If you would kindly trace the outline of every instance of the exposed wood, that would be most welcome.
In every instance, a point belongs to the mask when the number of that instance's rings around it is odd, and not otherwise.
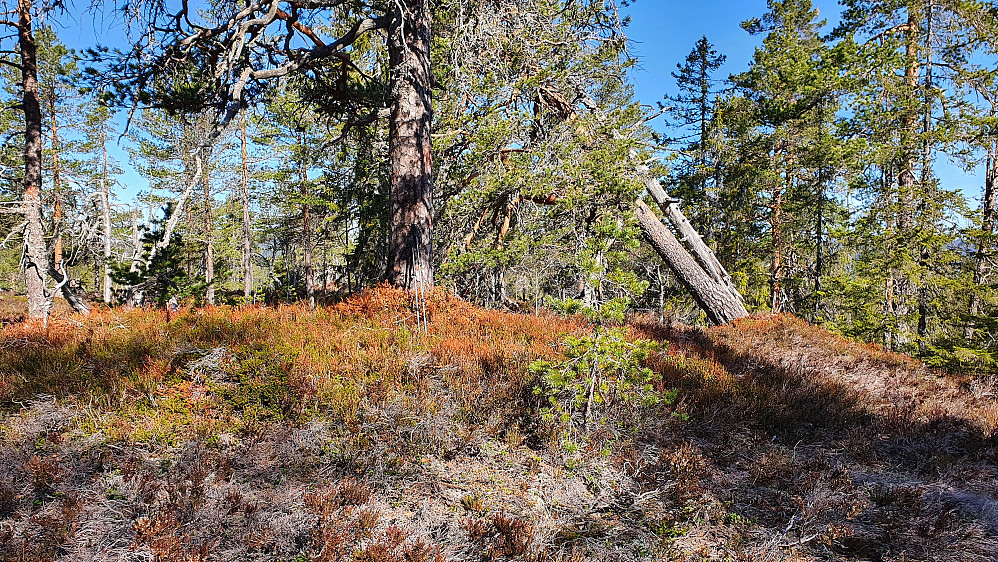
[[[205,234],[205,277],[206,289],[205,298],[208,305],[215,305],[215,270],[212,215],[212,198],[209,174],[205,173],[203,178],[204,198]]]
[[[24,166],[25,166],[23,208],[26,225],[24,233],[24,250],[22,258],[22,267],[25,277],[29,317],[41,319],[46,317],[51,305],[46,289],[50,266],[44,238],[42,187],[42,118],[39,94],[37,59],[37,47],[32,29],[33,0],[19,0],[17,28],[22,65],[22,105],[25,122]]]
[[[103,251],[103,301],[107,304],[111,304],[113,283],[111,276],[112,231],[110,193],[110,180],[109,176],[106,132],[103,125],[100,129],[100,138],[102,153],[101,192],[101,199]],[[137,238],[137,218],[133,211],[133,225]]]
[[[697,263],[671,231],[651,210],[642,200],[636,200],[635,205],[635,213],[645,237],[674,273],[677,278],[689,292],[713,324],[724,324],[748,315],[743,303],[722,284],[716,281]]]
[[[90,313],[90,308],[84,300],[76,294],[71,286],[71,280],[64,269],[57,270],[52,267],[50,274],[56,282],[56,289],[63,297],[74,311],[74,312],[85,315]]]
[[[658,180],[652,176],[647,166],[637,165],[637,171],[643,182],[647,191],[663,213],[663,215],[680,237],[680,242],[692,255],[696,261],[714,282],[722,285],[740,301],[743,300],[734,283],[732,278],[689,221],[678,205],[678,200],[669,197]]]

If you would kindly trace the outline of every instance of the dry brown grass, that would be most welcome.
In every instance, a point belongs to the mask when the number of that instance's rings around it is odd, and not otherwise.
[[[571,454],[538,419],[540,402],[528,365],[534,360],[561,361],[563,337],[592,332],[583,320],[485,311],[438,292],[429,300],[429,330],[418,329],[406,294],[381,288],[313,313],[298,306],[192,309],[169,320],[159,311],[99,311],[87,320],[56,314],[46,331],[36,324],[11,323],[0,331],[0,560],[315,560],[398,561],[477,560],[561,561],[604,560],[998,560],[994,382],[929,372],[914,360],[836,337],[791,317],[755,318],[708,332],[638,319],[630,323],[631,335],[663,342],[646,362],[657,374],[656,389],[676,402],[616,410],[612,431],[595,427]]]
[[[635,322],[637,332],[654,337],[668,336],[671,342],[668,354],[658,358],[665,385],[675,384],[689,407],[690,421],[680,432],[662,436],[660,448],[676,451],[643,472],[658,486],[690,487],[675,476],[676,467],[706,459],[708,478],[700,478],[704,491],[695,502],[698,509],[674,544],[678,550],[714,556],[739,554],[747,559],[998,560],[998,497],[994,395],[980,391],[982,384],[969,378],[930,371],[911,358],[841,338],[790,316],[752,318],[708,331],[681,328],[664,335],[655,323]],[[745,546],[732,549],[708,538],[718,531],[704,506],[713,500],[723,506],[727,518],[742,526],[732,539]],[[677,437],[698,445],[677,445]]]

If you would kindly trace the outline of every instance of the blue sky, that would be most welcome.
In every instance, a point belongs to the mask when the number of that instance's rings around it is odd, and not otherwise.
[[[631,50],[641,61],[639,70],[634,73],[635,89],[638,99],[649,106],[673,90],[674,81],[671,74],[690,51],[701,36],[705,35],[727,59],[725,66],[719,71],[719,78],[742,71],[747,67],[760,38],[751,36],[740,27],[741,22],[753,17],[759,17],[766,12],[766,0],[704,0],[697,2],[662,0],[638,0],[623,11],[632,18],[627,33],[633,42]],[[825,4],[836,6],[835,2],[825,0]]]

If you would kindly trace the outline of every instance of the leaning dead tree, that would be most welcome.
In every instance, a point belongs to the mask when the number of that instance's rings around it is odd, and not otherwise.
[[[731,277],[699,234],[692,226],[679,207],[679,201],[668,196],[657,179],[651,176],[647,166],[639,165],[636,170],[652,200],[658,205],[671,228],[663,223],[641,199],[635,201],[635,213],[645,237],[670,268],[680,282],[690,293],[712,323],[723,324],[748,315],[743,299]]]
[[[748,315],[744,300],[729,274],[680,209],[679,201],[669,196],[646,164],[640,163],[637,152],[631,149],[628,156],[634,164],[635,175],[641,180],[648,194],[661,210],[668,225],[664,224],[641,199],[636,200],[634,211],[645,237],[681,283],[690,293],[699,307],[713,324],[724,324]],[[580,85],[575,85],[578,102],[589,111],[604,118],[597,104]],[[570,119],[576,111],[569,106],[561,112],[565,119]],[[646,116],[637,126],[651,118]]]
[[[712,323],[723,324],[748,315],[740,294],[730,283],[730,277],[726,282],[723,276],[718,280],[717,270],[712,271],[704,267],[665,224],[652,211],[640,198],[635,203],[635,212],[643,233],[650,244],[671,269],[679,281],[689,292],[697,304],[704,312]],[[695,244],[703,244],[702,239],[697,235]]]

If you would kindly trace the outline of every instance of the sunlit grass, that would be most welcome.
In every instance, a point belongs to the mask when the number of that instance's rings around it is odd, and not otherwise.
[[[267,422],[300,424],[315,416],[354,424],[363,408],[376,408],[397,400],[420,400],[426,408],[433,408],[433,396],[425,388],[430,372],[460,399],[461,414],[470,420],[480,415],[484,407],[500,407],[530,382],[526,366],[535,359],[557,357],[563,336],[588,330],[586,322],[547,315],[527,316],[483,310],[438,291],[426,303],[431,319],[424,331],[412,312],[411,298],[399,290],[381,288],[360,294],[336,306],[310,311],[298,305],[202,308],[176,312],[170,320],[163,310],[97,310],[89,318],[55,315],[44,329],[36,322],[7,325],[0,332],[0,402],[14,408],[40,394],[51,395],[100,412],[83,420],[77,429],[118,440],[167,442],[228,432],[242,433]]]

